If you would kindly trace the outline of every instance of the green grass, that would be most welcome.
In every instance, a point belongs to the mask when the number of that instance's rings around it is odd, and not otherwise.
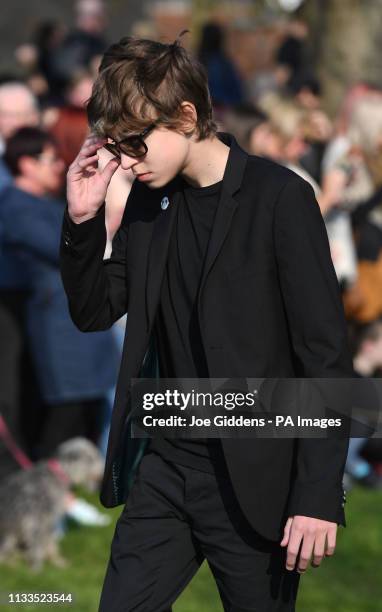
[[[333,557],[324,560],[319,569],[310,568],[301,578],[297,604],[297,612],[330,612],[335,608],[337,612],[377,612],[382,609],[382,522],[381,518],[382,492],[372,492],[354,488],[348,495],[346,518],[348,527],[338,529],[336,553]],[[114,528],[114,522],[110,527],[96,528],[71,528],[62,540],[61,549],[64,556],[70,560],[70,567],[63,569],[57,569],[47,563],[40,574],[33,575],[22,561],[12,567],[0,566],[0,591],[3,597],[6,592],[72,592],[74,599],[73,605],[0,605],[0,610],[14,610],[33,611],[69,609],[78,612],[96,612]],[[200,569],[174,606],[174,612],[223,612],[216,586],[205,561]],[[107,510],[117,520],[122,507]],[[95,498],[84,494],[84,497],[100,506]]]

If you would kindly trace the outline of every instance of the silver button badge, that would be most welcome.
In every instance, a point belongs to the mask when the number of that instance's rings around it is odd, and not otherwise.
[[[166,196],[162,199],[161,204],[161,206],[162,210],[168,209],[167,208],[169,204],[169,200],[167,196]]]

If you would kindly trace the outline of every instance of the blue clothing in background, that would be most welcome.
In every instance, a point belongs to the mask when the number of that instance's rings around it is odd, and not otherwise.
[[[22,265],[28,279],[31,292],[26,304],[27,330],[30,347],[43,400],[50,404],[76,400],[95,399],[106,395],[116,382],[120,354],[111,330],[86,334],[77,329],[71,319],[59,269],[59,246],[64,204],[57,200],[33,196],[12,185],[0,192],[0,224],[3,236],[3,243],[7,256]]]
[[[239,74],[234,65],[229,58],[219,52],[210,55],[206,62],[206,66],[208,75],[208,82],[212,100],[214,104],[231,105],[238,104],[244,101],[244,96],[242,82]]]
[[[5,188],[12,183],[12,177],[7,167],[4,162],[0,156],[0,192]]]
[[[28,280],[24,268],[19,261],[12,257],[9,257],[5,251],[2,238],[3,232],[0,220],[0,291],[9,290],[24,290],[28,288]],[[1,157],[0,159],[0,194],[11,185],[12,185],[13,179]]]

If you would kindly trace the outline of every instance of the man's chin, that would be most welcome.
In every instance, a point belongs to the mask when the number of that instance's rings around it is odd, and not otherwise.
[[[161,178],[157,176],[150,180],[143,181],[145,185],[149,188],[153,190],[156,190],[166,186],[169,183],[175,178],[176,174],[173,176]]]
[[[168,180],[153,179],[152,181],[147,181],[146,184],[150,189],[159,189],[165,186],[170,181]]]

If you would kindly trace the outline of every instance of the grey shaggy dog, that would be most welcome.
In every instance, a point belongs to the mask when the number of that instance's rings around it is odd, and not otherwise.
[[[15,554],[20,553],[28,563],[31,569],[38,572],[42,567],[46,559],[58,567],[64,567],[69,564],[61,555],[59,549],[57,527],[59,520],[65,515],[65,498],[72,485],[80,485],[93,492],[97,490],[103,473],[104,459],[95,445],[85,438],[77,437],[60,444],[57,448],[53,458],[60,462],[58,471],[50,468],[47,460],[38,461],[30,469],[18,471],[10,475],[0,483],[0,562],[13,562]]]

